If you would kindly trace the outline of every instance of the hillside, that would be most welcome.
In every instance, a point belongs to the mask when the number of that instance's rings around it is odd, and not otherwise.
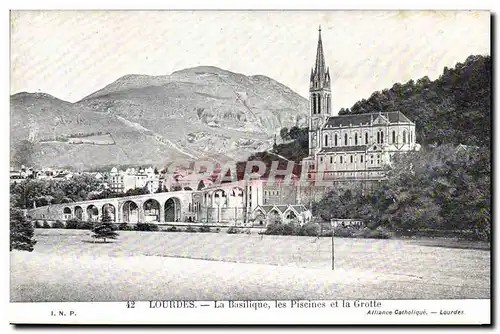
[[[273,79],[263,76],[247,76],[212,67],[197,67],[175,72],[167,76],[128,75],[120,78],[111,84],[75,103],[63,101],[47,94],[19,93],[11,96],[11,159],[14,164],[21,162],[41,166],[69,166],[84,169],[113,164],[149,164],[162,165],[174,159],[207,159],[221,161],[232,159],[245,159],[253,152],[265,150],[271,146],[273,136],[281,127],[304,126],[307,113],[307,100]]]
[[[416,123],[417,141],[423,145],[442,144],[448,143],[481,146],[489,146],[491,138],[491,56],[469,56],[464,63],[459,63],[452,69],[445,68],[442,75],[434,81],[430,81],[428,77],[419,78],[416,82],[411,80],[404,84],[396,83],[392,88],[375,92],[366,100],[364,99],[355,103],[350,109],[340,110],[339,114],[375,113],[382,112],[400,111]]]
[[[442,75],[438,79],[431,81],[426,77],[416,80],[411,80],[403,84],[397,83],[391,88],[375,92],[368,98],[357,102],[349,109],[341,109],[338,115],[400,111],[416,123],[416,129],[417,141],[424,146],[448,144],[456,145],[460,144],[478,146],[490,147],[491,133],[491,56],[470,56],[463,64],[459,63],[452,69],[445,68]],[[306,129],[301,129],[301,135],[289,142],[277,146],[275,152],[291,160],[299,162],[308,155],[308,138]],[[258,154],[249,158],[254,160]]]

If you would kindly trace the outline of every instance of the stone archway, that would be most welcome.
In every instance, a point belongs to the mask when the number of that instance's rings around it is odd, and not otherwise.
[[[268,212],[267,217],[268,223],[282,223],[281,215],[276,209],[272,209],[272,210]]]
[[[83,220],[84,219],[83,216],[83,210],[81,206],[76,206],[74,210],[75,219],[76,218],[80,220]]]
[[[89,221],[95,221],[99,220],[99,211],[97,207],[94,205],[92,204],[88,206],[86,211],[87,215]]]
[[[159,223],[160,221],[160,216],[161,208],[160,204],[157,200],[153,199],[146,200],[143,205],[144,217],[145,222],[154,222]]]
[[[124,202],[122,206],[122,221],[125,223],[133,223],[137,224],[139,221],[139,208],[137,204],[133,201],[131,200],[127,200],[129,201]]]
[[[67,220],[72,218],[72,211],[70,207],[64,207],[63,212],[64,221],[65,220]]]
[[[290,222],[298,219],[298,217],[293,210],[288,210],[285,214],[285,220],[288,222]]]
[[[114,205],[109,203],[107,203],[102,206],[102,213],[107,212],[111,219],[111,221],[116,222],[116,209]]]
[[[164,205],[164,212],[165,222],[179,222],[181,218],[181,204],[180,200],[176,197],[172,197],[168,199],[167,199]]]

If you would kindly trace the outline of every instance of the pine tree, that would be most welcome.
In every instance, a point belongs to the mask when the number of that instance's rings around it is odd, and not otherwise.
[[[34,227],[31,222],[28,221],[21,209],[10,208],[10,252],[14,249],[22,250],[32,252],[37,241],[33,239],[34,235]]]
[[[117,239],[118,235],[113,226],[108,210],[103,210],[101,222],[96,225],[91,232],[95,233],[91,237],[98,239],[103,239],[104,242],[106,242],[106,239]]]

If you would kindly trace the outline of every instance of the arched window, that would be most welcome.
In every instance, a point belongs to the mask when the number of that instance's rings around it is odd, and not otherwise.
[[[338,142],[338,137],[336,133],[334,138],[335,146],[337,146]]]
[[[384,143],[384,134],[382,131],[380,134],[381,143]]]
[[[363,163],[363,155],[361,155],[360,158],[360,162]]]
[[[321,101],[321,97],[319,94],[317,95],[318,101],[317,100],[318,108],[317,113],[320,114],[321,112],[321,108],[322,106]]]
[[[315,114],[316,114],[316,94],[313,94],[312,97],[312,113]]]
[[[350,162],[353,163],[353,155],[351,155],[350,158]]]
[[[334,163],[333,162],[333,156],[330,156],[330,164]]]
[[[406,144],[406,131],[403,131],[403,144]]]
[[[327,147],[328,145],[328,136],[329,135],[325,134],[324,139],[324,146]]]
[[[355,133],[355,145],[358,145],[358,135],[359,134]]]
[[[380,143],[380,132],[377,131],[377,144]]]
[[[349,145],[348,144],[348,137],[347,132],[344,137],[345,146]]]
[[[366,131],[365,136],[365,144],[368,144],[368,134]]]
[[[340,161],[341,165],[343,162],[343,158],[344,157],[340,156]]]
[[[392,133],[392,143],[395,143],[396,141],[396,133],[394,130]]]

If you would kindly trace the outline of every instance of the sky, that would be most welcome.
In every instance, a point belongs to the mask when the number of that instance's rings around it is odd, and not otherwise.
[[[47,93],[66,101],[75,102],[127,74],[167,75],[177,70],[201,65],[212,66],[247,75],[266,75],[286,85],[302,96],[308,97],[310,71],[315,61],[319,24],[322,29],[322,37],[326,63],[330,68],[333,110],[350,107],[358,100],[369,97],[374,91],[392,87],[394,83],[427,76],[432,80],[438,78],[445,66],[450,67],[472,55],[490,55],[490,12],[471,11],[200,11],[11,11],[11,94],[23,91]]]

